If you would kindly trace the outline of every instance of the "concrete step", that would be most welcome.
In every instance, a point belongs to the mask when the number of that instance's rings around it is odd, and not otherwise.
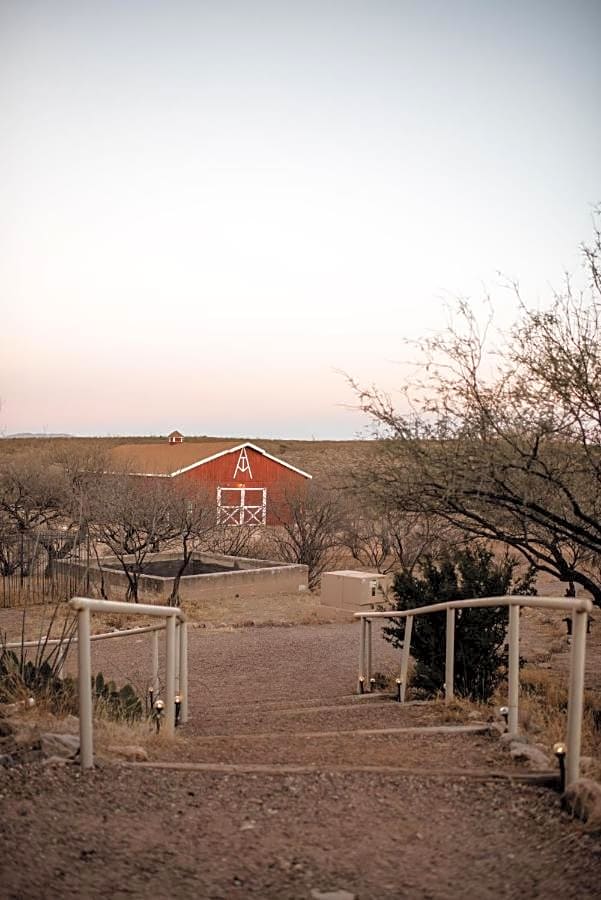
[[[308,765],[248,763],[244,764],[161,761],[152,761],[139,763],[123,763],[124,767],[145,768],[166,771],[194,772],[244,776],[253,775],[278,776],[328,774],[336,774],[341,775],[358,773],[406,776],[412,778],[441,779],[451,781],[514,782],[558,789],[560,782],[559,775],[553,770],[530,772],[489,768],[460,768],[454,767],[430,768],[426,766],[415,768],[391,765],[376,765],[362,764],[348,765],[334,764],[322,766]]]
[[[399,727],[336,729],[331,729],[319,731],[295,731],[285,732],[279,731],[232,734],[213,734],[202,736],[196,735],[194,739],[196,745],[225,740],[232,742],[248,741],[268,739],[275,740],[287,740],[291,738],[314,739],[336,737],[390,735],[437,735],[490,734],[490,726],[486,723],[475,723],[467,725],[411,726]]]
[[[364,765],[414,767],[418,769],[423,762],[431,769],[448,768],[459,760],[467,767],[499,768],[499,744],[486,722],[456,725],[388,724],[377,727],[348,727],[348,720],[344,726],[310,729],[268,730],[216,732],[202,734],[181,730],[176,748],[169,743],[157,752],[157,758],[166,761],[176,759],[181,762],[210,763],[233,765],[294,765],[307,766]]]
[[[294,703],[276,707],[258,704],[246,705],[233,710],[229,707],[193,710],[190,722],[180,730],[182,734],[193,735],[282,732],[353,730],[363,728],[426,726],[454,724],[447,709],[440,704],[410,703],[400,704],[389,699],[377,699],[357,702],[353,699],[341,698],[340,702],[321,704]]]
[[[308,709],[315,708],[325,705],[346,706],[351,707],[396,702],[396,694],[385,692],[374,692],[362,694],[357,693],[305,698],[284,695],[280,697],[268,695],[254,696],[250,699],[227,704],[228,712],[234,713],[239,710],[259,709],[272,710],[291,708],[298,709]],[[201,696],[201,706],[207,711],[223,709],[223,703],[216,701],[210,693],[206,693]],[[429,701],[409,701],[404,705],[426,705]]]

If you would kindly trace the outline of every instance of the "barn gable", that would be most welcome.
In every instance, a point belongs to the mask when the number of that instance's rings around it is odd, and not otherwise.
[[[307,479],[312,479],[311,475],[285,461],[274,456],[251,442],[246,442],[220,451],[197,461],[191,465],[185,467],[170,473],[173,477],[180,475],[192,469],[206,464],[212,462],[220,457],[232,454],[238,454],[236,466],[234,472],[234,477],[237,473],[242,475],[251,471],[247,455],[249,449],[259,454],[278,465],[288,469]]]

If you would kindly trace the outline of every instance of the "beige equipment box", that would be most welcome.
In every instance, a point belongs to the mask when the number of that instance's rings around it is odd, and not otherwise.
[[[386,602],[388,589],[392,580],[392,576],[362,571],[345,570],[324,573],[321,578],[321,601],[323,605],[357,611]]]

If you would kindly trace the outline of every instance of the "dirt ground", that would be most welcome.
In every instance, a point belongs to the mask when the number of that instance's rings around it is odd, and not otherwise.
[[[230,629],[239,627],[277,625],[288,626],[298,624],[324,624],[354,621],[353,612],[322,605],[319,594],[307,592],[276,593],[259,597],[243,595],[223,601],[184,602],[183,609],[189,621],[204,628]],[[59,605],[57,612],[53,617],[55,607],[51,604],[30,606],[25,609],[0,609],[0,630],[11,641],[20,640],[24,620],[25,639],[38,640],[41,634],[59,638],[65,619],[73,620],[73,613],[66,603]],[[122,629],[152,624],[157,620],[136,615],[128,616],[108,614],[96,614],[91,618],[92,633],[100,633],[114,629]]]
[[[355,696],[358,625],[340,624],[285,627],[193,628],[190,633],[190,722],[179,730],[174,743],[148,736],[149,764],[124,765],[104,758],[103,726],[97,728],[98,769],[82,774],[77,765],[21,766],[0,770],[0,897],[18,900],[58,897],[225,898],[239,897],[378,900],[382,898],[584,898],[601,896],[601,841],[560,812],[558,793],[517,780],[526,771],[512,763],[496,737],[482,730],[483,712],[423,703],[396,704],[386,696]],[[144,636],[94,644],[95,667],[114,677],[121,671],[143,684],[148,677],[149,645]],[[396,671],[399,653],[379,640],[374,645],[376,669]],[[467,724],[473,732],[447,730],[458,723]],[[142,725],[132,735],[139,741]]]
[[[43,897],[178,898],[312,898],[332,892],[334,898],[446,898],[598,898],[601,884],[601,845],[558,814],[556,796],[537,788],[374,774],[339,774],[322,771],[307,775],[270,776],[167,772],[111,766],[82,777],[75,769],[8,770],[1,783],[3,818],[8,827],[1,838],[2,896],[12,900]]]

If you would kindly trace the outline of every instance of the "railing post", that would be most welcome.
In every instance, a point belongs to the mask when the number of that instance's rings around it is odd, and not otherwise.
[[[158,697],[159,689],[159,635],[158,630],[151,632],[151,669],[152,673],[151,678],[151,684],[155,697]]]
[[[175,730],[175,665],[176,643],[176,623],[175,614],[167,616],[166,625],[166,677],[164,706],[165,712],[165,732],[168,737],[173,737]]]
[[[176,620],[176,628],[175,651],[175,694],[180,695],[180,661],[181,623],[178,617]]]
[[[400,677],[401,681],[400,698],[400,702],[405,702],[406,690],[407,686],[408,668],[412,630],[413,626],[413,616],[407,616],[405,619],[405,628],[401,661],[401,668]]]
[[[519,603],[509,605],[509,630],[508,673],[508,733],[517,735],[519,731],[519,646],[520,638],[519,634],[520,612]]]
[[[367,633],[366,663],[366,669],[365,676],[367,689],[371,691],[372,660],[372,623],[371,619],[366,619]]]
[[[579,777],[582,721],[583,713],[585,662],[588,612],[584,610],[575,610],[573,614],[572,641],[570,668],[569,695],[568,701],[566,786],[568,786]]]
[[[180,639],[179,648],[179,686],[181,698],[181,703],[180,720],[182,724],[188,721],[188,663],[187,640],[187,622],[181,621],[179,627],[179,635]]]
[[[78,610],[78,683],[79,705],[80,747],[80,762],[82,770],[92,768],[94,764],[93,755],[92,686],[90,632],[90,611],[86,608]]]
[[[446,613],[446,647],[445,670],[445,702],[450,702],[454,696],[454,654],[455,632],[455,609],[449,606]]]
[[[359,661],[357,685],[357,693],[361,694],[365,686],[365,657],[366,635],[366,621],[364,617],[360,617],[360,632],[359,655]]]

